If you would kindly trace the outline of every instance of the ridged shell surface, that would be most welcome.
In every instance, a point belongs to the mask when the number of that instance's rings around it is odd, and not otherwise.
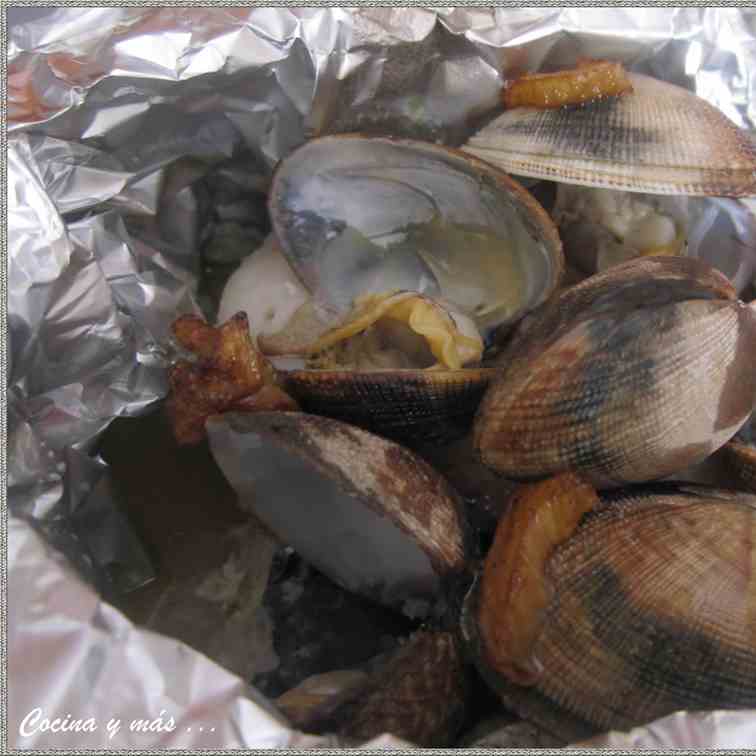
[[[754,708],[756,697],[756,496],[696,487],[655,486],[603,494],[601,507],[586,516],[572,537],[556,549],[548,564],[546,578],[554,595],[532,651],[543,672],[532,690],[503,682],[503,693],[521,715],[553,731],[581,736],[580,721],[603,730],[633,727],[681,709]]]
[[[342,728],[342,733],[364,741],[388,732],[420,747],[449,747],[463,722],[467,704],[468,681],[464,661],[456,639],[452,633],[420,631],[407,640],[374,682],[374,688],[357,706]]]
[[[737,299],[737,292],[727,277],[707,264],[696,259],[679,257],[650,257],[636,259],[612,267],[606,271],[592,276],[554,296],[520,325],[513,339],[494,362],[496,366],[512,370],[516,363],[528,360],[533,350],[539,351],[582,313],[591,310],[596,313],[620,307],[632,309],[641,306],[661,305],[692,299]]]
[[[463,149],[513,174],[575,184],[649,193],[739,197],[756,194],[756,155],[749,137],[715,107],[684,89],[643,75],[629,74],[635,92],[585,105],[546,110],[522,107],[507,111],[473,136]]]
[[[346,421],[389,438],[410,443],[422,441],[443,442],[459,438],[470,430],[475,413],[486,389],[497,370],[471,368],[458,370],[436,370],[372,371],[368,372],[301,370],[284,373],[287,389],[297,397],[306,411]]]
[[[578,471],[600,488],[665,477],[705,458],[733,437],[751,413],[756,397],[756,311],[738,301],[695,299],[658,306],[611,309],[597,314],[590,308],[558,332],[554,340],[494,383],[481,404],[475,426],[475,442],[485,463],[510,478],[535,478],[567,470]]]

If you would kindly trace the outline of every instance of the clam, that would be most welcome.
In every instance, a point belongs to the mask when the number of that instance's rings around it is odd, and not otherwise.
[[[619,97],[605,99],[582,106],[546,110],[529,107],[515,108],[504,113],[473,136],[462,149],[514,174],[588,186],[658,194],[741,197],[756,195],[756,155],[749,136],[712,105],[683,88],[641,74],[629,74],[634,91]]]
[[[725,272],[741,292],[756,265],[752,250],[756,236],[756,221],[742,201],[724,198],[756,195],[756,156],[750,136],[707,102],[682,88],[638,74],[628,74],[634,91],[584,104],[553,109],[518,107],[509,110],[474,135],[463,149],[523,177],[548,179],[557,182],[556,199],[552,212],[559,229],[568,262],[589,275],[638,255],[684,255],[701,258]]]
[[[464,721],[468,702],[469,683],[467,666],[455,633],[420,631],[409,638],[371,683],[371,689],[355,706],[342,726],[341,733],[364,741],[388,732],[417,746],[430,748],[450,746]]]
[[[730,466],[741,484],[752,491],[756,491],[756,415],[753,415],[734,438],[723,447],[722,451]]]
[[[508,176],[473,157],[448,148],[412,141],[335,135],[309,141],[280,164],[273,179],[269,205],[275,240],[280,250],[273,275],[255,262],[256,252],[228,285],[220,313],[225,317],[264,304],[262,316],[250,315],[250,325],[260,324],[259,347],[287,370],[284,384],[306,410],[331,415],[403,440],[426,436],[447,439],[464,434],[493,372],[479,366],[484,347],[498,330],[509,327],[546,300],[558,285],[563,269],[561,243],[553,223],[536,200]],[[433,333],[413,328],[420,310],[434,315]],[[460,349],[440,349],[435,334]],[[283,291],[283,306],[274,304],[276,289]],[[272,258],[269,244],[263,262]]]
[[[336,420],[294,412],[263,412],[255,414],[227,413],[210,419],[206,426],[211,449],[223,473],[239,495],[240,507],[251,510],[283,542],[292,546],[309,563],[342,587],[398,610],[411,617],[443,616],[458,584],[467,574],[467,529],[459,497],[442,476],[416,455],[392,442]]]
[[[679,710],[753,708],[756,704],[756,594],[752,549],[756,533],[756,495],[690,485],[656,484],[597,494],[581,480],[569,475],[523,487],[512,510],[502,519],[480,575],[467,597],[463,614],[464,635],[480,671],[508,708],[571,743],[597,730],[627,729]]]
[[[514,340],[502,358],[503,371],[484,396],[475,421],[475,444],[484,463],[508,477],[530,480],[568,470],[578,471],[600,488],[666,477],[701,461],[732,438],[747,419],[756,403],[756,302],[748,306],[736,299],[725,278],[697,260],[664,257],[634,260],[588,279],[555,299]]]
[[[451,745],[467,714],[470,688],[469,667],[464,659],[459,641],[452,632],[420,630],[404,640],[397,650],[368,661],[365,669],[344,669],[314,676],[279,698],[276,703],[294,726],[301,731],[312,733],[336,732],[357,744],[387,733],[420,747],[443,747]]]

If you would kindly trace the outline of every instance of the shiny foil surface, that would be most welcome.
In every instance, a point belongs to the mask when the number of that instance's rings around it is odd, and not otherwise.
[[[495,110],[504,79],[546,66],[569,65],[581,56],[606,57],[693,90],[746,130],[756,127],[756,11],[748,8],[269,8],[71,8],[10,9],[8,20],[8,356],[9,648],[11,748],[239,748],[333,746],[336,740],[298,735],[247,685],[197,652],[173,640],[136,628],[99,596],[134,589],[152,580],[156,569],[111,495],[108,467],[93,450],[112,419],[147,412],[167,394],[166,368],[175,353],[168,331],[177,314],[214,311],[213,271],[224,271],[261,242],[268,230],[263,199],[276,162],[309,137],[348,131],[405,136],[459,145]],[[677,714],[641,730],[594,741],[605,747],[729,747],[755,742],[756,714]],[[41,716],[94,718],[96,730],[52,734],[40,727]],[[127,725],[135,719],[165,720],[170,716],[175,727],[134,734]],[[752,241],[752,215],[730,214],[739,239]],[[734,270],[742,286],[755,279],[752,249]],[[30,711],[41,710],[35,727],[19,729]],[[391,738],[367,745],[402,746]]]

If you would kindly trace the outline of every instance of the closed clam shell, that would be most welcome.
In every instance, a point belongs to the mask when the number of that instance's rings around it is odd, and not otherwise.
[[[756,194],[756,156],[749,137],[716,108],[685,89],[639,74],[628,74],[635,90],[631,93],[580,106],[557,109],[515,108],[501,115],[472,137],[463,149],[514,174],[582,185],[650,193],[742,197]]]
[[[746,421],[756,400],[756,372],[752,355],[756,352],[756,308],[735,300],[690,298],[676,301],[687,282],[668,284],[650,277],[645,284],[638,280],[624,294],[620,285],[611,296],[597,296],[588,289],[586,307],[573,295],[546,313],[552,324],[560,325],[549,339],[537,320],[530,335],[524,335],[523,355],[491,385],[479,409],[475,425],[475,442],[483,462],[508,477],[530,479],[568,470],[579,471],[598,487],[609,487],[668,476],[700,461],[727,442]]]
[[[248,414],[229,413],[211,418],[207,424],[208,438],[218,465],[239,496],[240,507],[252,510],[281,541],[294,547],[307,561],[342,587],[415,617],[444,613],[449,590],[466,574],[467,528],[460,498],[444,478],[420,458],[399,445],[342,422],[297,412],[254,413]]]
[[[529,686],[513,683],[486,663],[487,653],[475,623],[482,593],[479,582],[467,598],[464,621],[467,637],[475,649],[479,668],[505,703],[523,717],[570,741],[599,730],[626,729],[680,710],[752,708],[756,705],[756,587],[755,581],[756,496],[689,485],[657,484],[602,493],[600,505],[583,517],[572,535],[554,550],[545,565],[544,578],[550,599],[528,649],[537,673]]]
[[[391,439],[407,443],[426,441],[440,443],[457,439],[469,432],[475,413],[486,390],[497,371],[491,368],[468,368],[457,370],[401,370],[367,371],[295,370],[281,374],[287,390],[296,397],[305,411],[345,421]]]

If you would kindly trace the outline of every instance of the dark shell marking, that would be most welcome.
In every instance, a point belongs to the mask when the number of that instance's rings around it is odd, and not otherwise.
[[[629,261],[592,276],[562,292],[547,302],[527,319],[512,341],[496,360],[494,365],[507,369],[514,363],[527,360],[526,350],[541,350],[561,333],[561,329],[589,310],[595,314],[620,308],[627,309],[697,299],[737,299],[737,292],[725,275],[696,259],[680,257],[647,257]]]
[[[568,470],[580,471],[598,486],[612,486],[664,477],[704,459],[732,437],[749,414],[756,397],[756,372],[752,363],[756,347],[756,313],[735,299],[711,299],[711,285],[681,282],[638,281],[630,287],[612,282],[562,296],[522,338],[520,353],[485,395],[475,423],[475,437],[483,462],[509,477],[528,479]],[[708,298],[676,300],[699,292]],[[543,321],[556,330],[547,338]],[[621,293],[612,301],[612,290]],[[642,304],[647,294],[650,307]]]
[[[597,731],[632,728],[679,710],[739,709],[756,707],[756,550],[756,496],[698,486],[658,484],[603,493],[601,506],[584,516],[576,532],[549,557],[546,574],[552,598],[531,652],[543,671],[533,687],[521,687],[482,667],[482,656],[472,619],[477,598],[473,590],[467,599],[463,621],[465,631],[480,670],[508,708],[572,743]]]
[[[514,174],[570,183],[660,194],[712,196],[752,196],[756,191],[756,154],[747,133],[736,126],[720,110],[684,89],[640,74],[629,74],[634,92],[582,106],[563,109],[514,108],[503,113],[471,138],[464,149]]]
[[[756,533],[756,497],[719,498],[717,493],[691,488],[687,493],[656,494],[628,491],[604,499],[607,505],[586,516],[578,532],[554,553],[547,570],[558,600],[552,606],[534,652],[546,671],[539,687],[550,699],[603,728],[631,727],[681,709],[742,708],[756,707],[756,584],[753,573]]]
[[[305,411],[338,419],[398,441],[412,444],[419,441],[439,443],[459,439],[470,430],[475,413],[492,378],[498,373],[495,369],[470,369],[457,370],[408,371],[374,371],[370,372],[301,370],[283,374],[287,390],[296,396]]]

